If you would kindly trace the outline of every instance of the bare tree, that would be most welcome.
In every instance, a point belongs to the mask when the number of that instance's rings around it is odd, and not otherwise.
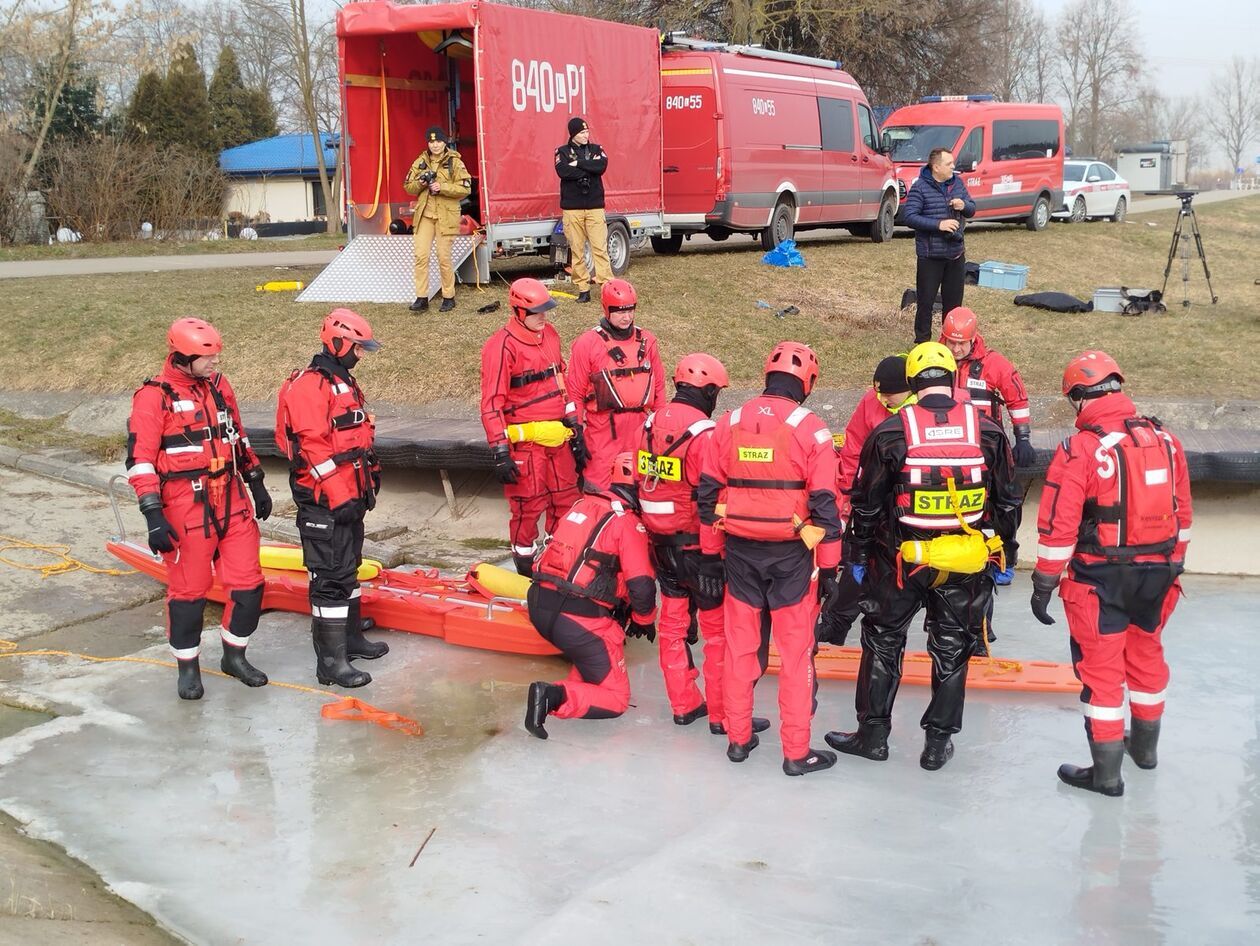
[[[1206,137],[1203,120],[1204,105],[1196,96],[1185,96],[1165,101],[1161,121],[1161,136],[1171,140],[1186,140],[1187,156],[1187,172],[1191,172],[1205,165],[1207,152]]]
[[[1114,148],[1115,141],[1108,128],[1109,120],[1131,103],[1140,69],[1136,27],[1128,0],[1077,0],[1062,10],[1058,31],[1063,47],[1060,82],[1068,107],[1069,134],[1079,153],[1100,156]]]
[[[1049,45],[1046,41],[1047,27],[1043,14],[1028,0],[997,0],[993,14],[983,25],[993,70],[992,92],[1002,101],[1042,101],[1047,88],[1048,66],[1051,61]]]
[[[1260,135],[1260,61],[1235,56],[1211,82],[1209,96],[1209,107],[1206,113],[1207,123],[1224,155],[1230,162],[1231,171],[1243,167],[1243,155],[1248,145]]]

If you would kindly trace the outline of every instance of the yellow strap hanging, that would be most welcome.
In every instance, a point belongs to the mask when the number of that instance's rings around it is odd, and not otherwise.
[[[380,125],[378,137],[378,174],[374,194],[374,201],[370,210],[365,214],[359,211],[357,205],[353,205],[356,213],[364,219],[372,219],[378,211],[380,204],[380,197],[383,181],[390,176],[389,159],[390,140],[389,135],[389,123],[384,58],[382,54],[381,64]]]

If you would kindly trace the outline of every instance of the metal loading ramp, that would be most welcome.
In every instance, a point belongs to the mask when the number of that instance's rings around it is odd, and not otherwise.
[[[415,300],[413,236],[387,234],[356,236],[307,287],[297,298],[297,302],[342,303],[366,302],[407,304]],[[452,252],[457,281],[468,283],[489,281],[488,250],[482,242],[474,267],[473,250],[479,238],[472,235],[455,236]],[[430,256],[430,298],[441,290],[435,244]]]

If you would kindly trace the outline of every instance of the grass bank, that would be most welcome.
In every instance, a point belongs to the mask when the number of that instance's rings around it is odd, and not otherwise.
[[[245,254],[263,252],[308,251],[337,248],[347,242],[345,234],[319,234],[309,236],[252,240],[229,239],[184,241],[174,240],[141,240],[98,243],[77,243],[41,245],[0,246],[0,262],[18,261],[210,254]]]

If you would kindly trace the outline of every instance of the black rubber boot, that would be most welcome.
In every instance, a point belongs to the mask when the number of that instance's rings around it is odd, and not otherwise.
[[[766,731],[770,728],[770,722],[768,719],[754,716],[751,720],[751,729],[754,734]],[[723,723],[711,723],[709,727],[711,734],[718,735],[726,735],[727,731]]]
[[[547,739],[549,735],[544,726],[548,714],[563,705],[567,695],[562,687],[542,681],[532,682],[528,692],[525,727],[532,735],[540,739]]]
[[[754,732],[749,741],[743,744],[733,743],[728,743],[727,755],[729,760],[736,763],[741,763],[747,759],[751,753],[759,744],[759,739],[755,732]]]
[[[682,726],[686,726],[707,715],[708,710],[706,701],[702,701],[699,705],[692,710],[684,714],[677,714],[673,715],[673,721],[675,725]]]
[[[828,769],[835,764],[837,757],[835,753],[827,750],[811,749],[805,757],[795,760],[785,758],[782,767],[785,774],[789,776],[798,776]]]
[[[591,295],[590,291],[578,292],[575,302],[578,303],[591,303]]]
[[[252,687],[261,687],[268,683],[267,675],[252,665],[246,657],[246,648],[224,643],[220,667],[222,672],[239,680],[247,686]]]
[[[948,734],[943,735],[929,734],[925,740],[925,745],[920,757],[920,767],[929,771],[935,771],[940,769],[953,757],[954,751],[952,740]]]
[[[439,312],[447,312],[451,311],[456,307],[456,303],[454,297],[444,297],[442,302],[439,308]]]
[[[1124,792],[1124,784],[1121,775],[1121,771],[1125,747],[1122,741],[1114,741],[1099,743],[1090,741],[1090,748],[1093,765],[1088,767],[1080,767],[1069,764],[1060,765],[1057,776],[1067,785],[1113,797],[1122,796]]]
[[[177,691],[180,699],[187,700],[199,700],[205,695],[200,673],[199,659],[195,657],[189,660],[177,659],[178,669]]]
[[[1128,753],[1138,767],[1145,770],[1155,769],[1157,765],[1157,747],[1160,731],[1161,720],[1144,720],[1132,718],[1130,733],[1126,734],[1124,741]]]
[[[513,553],[512,557],[517,573],[522,576],[532,579],[533,575],[533,567],[534,559],[533,555],[521,555]]]
[[[882,727],[870,727],[859,724],[858,730],[854,732],[831,731],[826,734],[824,738],[828,745],[842,753],[859,756],[875,761],[885,761],[889,758],[888,741],[889,730]]]
[[[375,625],[371,619],[362,619],[361,614],[361,598],[353,598],[350,603],[347,624],[347,659],[377,659],[389,653],[389,646],[384,642],[373,642],[364,637],[363,631]]]
[[[429,301],[427,297],[417,297],[415,301],[409,306],[410,311],[417,312],[427,311],[429,307]]]
[[[347,660],[347,623],[345,619],[314,618],[312,622],[312,638],[317,660],[316,676],[320,684],[354,688],[361,687],[371,682],[371,676],[367,673],[356,669]]]

